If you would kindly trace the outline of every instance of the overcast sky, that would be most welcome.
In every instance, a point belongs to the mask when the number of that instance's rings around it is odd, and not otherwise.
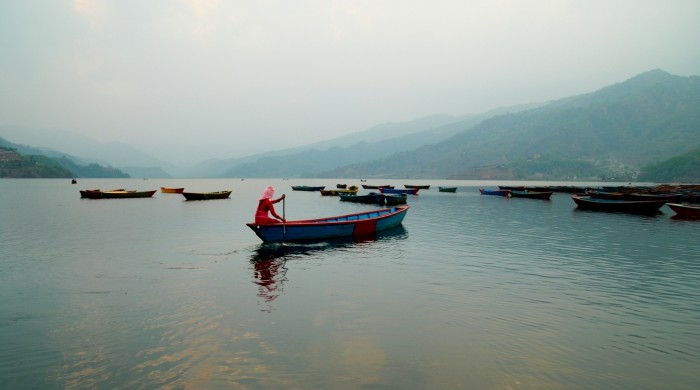
[[[544,101],[592,91],[656,68],[683,76],[700,74],[700,1],[660,0],[501,1],[495,0],[367,0],[363,1],[297,0],[43,0],[0,0],[0,125],[69,129],[100,141],[123,141],[169,161],[189,149],[180,162],[193,162],[210,157],[227,158],[323,140],[366,129],[380,123],[406,121],[433,114],[463,115],[511,105]]]

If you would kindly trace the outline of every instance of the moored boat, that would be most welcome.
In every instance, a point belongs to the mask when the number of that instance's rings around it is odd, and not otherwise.
[[[404,184],[404,187],[408,189],[409,188],[427,189],[431,188],[430,187],[430,185],[414,185]]]
[[[260,224],[252,223],[245,224],[264,242],[297,241],[308,241],[329,239],[339,237],[361,237],[371,235],[377,232],[398,226],[401,224],[410,206],[406,205],[396,207],[372,210],[359,213],[315,219],[290,221],[283,223]]]
[[[350,188],[344,189],[336,189],[324,190],[320,190],[321,195],[326,196],[337,196],[341,194],[355,194],[357,193],[359,189],[355,186],[351,186]]]
[[[418,194],[418,193],[420,189],[418,188],[408,188],[402,189],[390,188],[382,187],[378,190],[383,194],[410,194],[414,195]]]
[[[588,210],[621,212],[647,214],[652,214],[658,211],[666,202],[663,200],[648,200],[640,201],[593,198],[589,196],[572,195],[572,198],[579,208]]]
[[[407,202],[407,194],[403,193],[405,194],[385,194],[384,196],[385,204],[388,205],[397,205],[406,204]]]
[[[232,191],[230,190],[223,190],[225,191],[205,192],[182,192],[182,194],[185,198],[185,199],[189,201],[194,200],[203,200],[224,199],[228,199]]]
[[[102,197],[102,191],[98,189],[95,189],[91,190],[80,190],[81,198],[94,199],[101,199]]]
[[[101,199],[102,197],[102,191],[99,189],[89,189],[85,190],[80,190],[81,198],[96,199]],[[108,190],[111,191],[124,191],[124,189],[114,189],[112,190]]]
[[[311,192],[320,191],[326,188],[324,187],[326,186],[311,186],[301,185],[297,185],[295,186],[291,186],[292,190],[299,191],[307,191]]]
[[[506,197],[510,195],[511,190],[506,190],[500,189],[496,190],[486,189],[479,189],[480,193],[483,195],[490,195],[501,196]]]
[[[375,192],[369,192],[371,193],[361,195],[351,194],[339,193],[340,199],[341,201],[345,201],[359,203],[374,204],[378,204],[383,205],[384,203],[385,195]]]
[[[687,204],[673,203],[667,203],[668,206],[676,213],[675,217],[685,218],[700,219],[700,206],[691,205]]]
[[[101,194],[103,199],[110,199],[133,198],[147,198],[151,197],[155,194],[156,190],[141,191],[129,190],[114,190],[110,191],[103,191]]]
[[[180,193],[184,192],[184,188],[175,188],[165,187],[161,187],[161,192],[164,193]]]
[[[667,202],[677,202],[681,201],[684,195],[680,193],[632,193],[626,194],[625,199],[630,200],[663,200]]]
[[[590,189],[586,191],[586,194],[592,198],[600,199],[615,200],[626,200],[626,194],[622,192],[614,192]]]
[[[394,186],[390,185],[372,185],[362,184],[362,187],[365,189],[371,189],[388,188],[394,188]]]
[[[457,187],[445,187],[441,186],[438,188],[439,192],[443,192],[454,193],[457,191]]]
[[[551,191],[541,191],[543,192],[536,191],[522,190],[524,191],[516,190],[510,190],[510,197],[523,198],[538,199],[545,200],[549,200],[553,192]]]

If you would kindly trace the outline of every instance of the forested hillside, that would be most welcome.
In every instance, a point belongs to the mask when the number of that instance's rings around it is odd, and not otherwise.
[[[695,183],[700,183],[700,147],[689,152],[657,164],[654,164],[644,167],[639,179],[646,181],[673,181]]]
[[[62,166],[56,161],[48,157],[39,155],[23,156],[11,149],[0,146],[0,177],[11,178],[69,178],[73,176],[72,172]]]
[[[58,157],[50,157],[43,153],[58,155],[57,151],[47,151],[23,145],[14,144],[0,137],[0,177],[29,178],[66,178],[70,177],[93,178],[126,178],[130,176],[116,168],[102,166],[96,163],[80,164],[65,155]]]

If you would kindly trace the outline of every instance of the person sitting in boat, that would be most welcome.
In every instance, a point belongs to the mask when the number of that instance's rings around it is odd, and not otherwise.
[[[274,209],[274,204],[279,202],[287,196],[284,194],[280,197],[276,199],[272,199],[274,194],[274,189],[272,186],[268,186],[262,193],[259,202],[255,215],[255,224],[264,224],[286,222],[284,218],[279,216]],[[268,212],[272,215],[275,219],[269,217]]]

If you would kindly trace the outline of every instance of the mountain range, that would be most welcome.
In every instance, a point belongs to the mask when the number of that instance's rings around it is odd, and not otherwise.
[[[443,141],[386,157],[367,163],[360,163],[324,172],[320,177],[353,177],[360,174],[365,177],[439,178],[470,179],[636,179],[643,166],[662,161],[687,152],[700,146],[700,76],[676,77],[660,70],[653,70],[592,93],[563,99],[529,110],[492,117]]]
[[[77,161],[115,166],[134,177],[325,177],[456,179],[595,179],[635,180],[650,166],[690,152],[700,146],[700,76],[675,76],[661,70],[653,70],[594,92],[549,102],[502,108],[481,114],[460,116],[434,115],[402,123],[387,123],[331,140],[313,143],[305,146],[240,158],[208,160],[191,167],[181,167],[156,159],[137,149],[121,143],[101,143],[65,130],[38,130],[14,127],[0,127],[0,136],[34,145],[41,145],[46,155],[63,156],[68,154]]]

